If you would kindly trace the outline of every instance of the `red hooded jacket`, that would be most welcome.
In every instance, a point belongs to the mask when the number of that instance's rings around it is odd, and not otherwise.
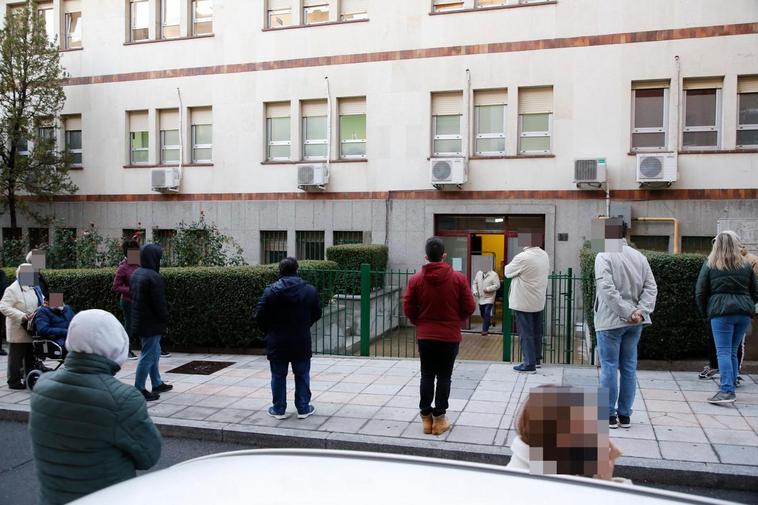
[[[461,341],[461,323],[472,314],[475,308],[475,302],[468,283],[461,273],[453,271],[449,264],[442,262],[432,262],[423,266],[421,271],[411,277],[404,295],[403,305],[405,314],[416,327],[418,340],[434,340],[457,343]]]

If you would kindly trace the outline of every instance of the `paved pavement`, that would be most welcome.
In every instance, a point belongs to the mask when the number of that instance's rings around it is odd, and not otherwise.
[[[251,444],[261,447],[286,446],[376,450],[502,463],[511,455],[508,446],[515,434],[513,422],[518,408],[531,387],[546,383],[597,386],[597,368],[545,366],[535,375],[516,374],[510,364],[461,361],[455,367],[449,413],[453,429],[439,437],[423,434],[418,416],[418,364],[417,360],[313,357],[311,387],[316,414],[302,421],[292,416],[280,422],[265,414],[270,402],[268,362],[261,356],[178,354],[160,360],[164,380],[174,384],[174,389],[149,405],[149,411],[166,435]],[[758,376],[745,376],[746,384],[738,390],[738,401],[732,406],[713,406],[704,401],[717,390],[716,382],[698,380],[696,372],[643,371],[638,373],[638,388],[631,428],[614,430],[610,433],[625,455],[618,463],[618,473],[629,477],[679,484],[716,475],[720,484],[731,478],[731,486],[758,486]],[[28,409],[29,394],[0,387],[0,417],[13,418],[23,417]],[[235,364],[210,375],[187,375],[166,372],[191,360],[229,361]],[[133,380],[136,361],[127,362],[118,377],[128,383]],[[294,414],[292,383],[290,376],[288,413]],[[5,358],[0,358],[0,370],[5,371]]]

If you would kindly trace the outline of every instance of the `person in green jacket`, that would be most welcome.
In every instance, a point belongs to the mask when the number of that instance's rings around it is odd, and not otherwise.
[[[714,404],[734,403],[736,399],[735,391],[738,369],[737,351],[752,317],[755,313],[755,305],[758,301],[758,280],[750,265],[741,254],[741,242],[739,237],[734,231],[723,231],[715,237],[712,250],[701,270],[696,285],[696,303],[701,314],[709,319],[717,352],[718,367],[720,374],[720,390],[707,401]]]
[[[69,351],[62,369],[41,376],[32,393],[29,425],[37,475],[40,485],[39,503],[43,505],[65,504],[91,493],[134,477],[137,469],[146,470],[155,465],[161,454],[161,436],[148,414],[145,401],[139,391],[113,377],[127,358],[130,343],[126,332],[115,316],[103,310],[86,310],[77,314],[70,323],[66,344]]]

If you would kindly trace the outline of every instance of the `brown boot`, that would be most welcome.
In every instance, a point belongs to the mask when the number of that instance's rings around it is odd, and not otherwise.
[[[440,435],[447,431],[451,427],[445,415],[444,414],[440,416],[433,416],[433,420],[432,433],[434,435]]]
[[[422,414],[421,417],[423,428],[423,433],[426,434],[431,434],[433,429],[433,417],[431,414],[425,415]]]

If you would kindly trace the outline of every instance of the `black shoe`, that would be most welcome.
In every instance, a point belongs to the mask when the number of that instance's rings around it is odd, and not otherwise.
[[[146,401],[152,401],[160,399],[160,395],[156,393],[147,391],[148,390],[142,389],[141,392]]]
[[[707,400],[709,403],[716,404],[734,403],[736,399],[735,393],[718,392],[712,397]]]
[[[619,426],[622,428],[630,428],[631,426],[631,421],[629,416],[625,416],[619,415],[618,418],[619,422]]]
[[[131,360],[137,360],[138,358],[134,352],[130,351],[129,351],[128,355],[128,359]]]
[[[155,393],[161,393],[169,391],[173,389],[173,385],[164,382],[162,383],[156,387],[152,388],[152,392]]]
[[[618,418],[615,416],[610,416],[609,419],[609,428],[614,429],[618,428],[619,424],[618,422]]]
[[[167,351],[163,351],[163,349],[160,354],[160,356],[164,358],[171,357],[171,353]]]
[[[9,389],[16,390],[22,390],[26,389],[25,385],[23,383],[19,382],[20,383],[9,383],[8,385]]]
[[[6,356],[8,353],[4,349],[0,348],[0,356]]]
[[[514,366],[513,369],[518,372],[527,373],[533,374],[537,372],[535,367],[528,367],[524,364],[522,362],[522,364]]]

